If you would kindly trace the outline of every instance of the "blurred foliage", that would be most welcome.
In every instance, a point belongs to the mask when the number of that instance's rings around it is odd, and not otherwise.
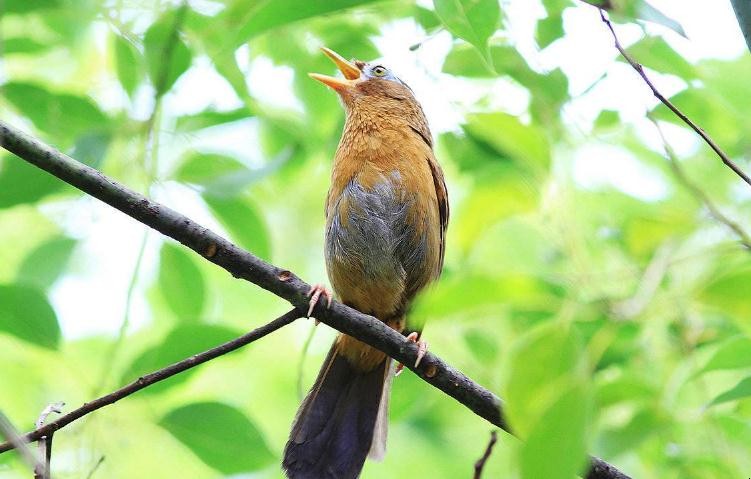
[[[589,98],[606,74],[585,90],[572,93],[570,72],[557,63],[541,69],[538,56],[558,46],[570,16],[590,15],[593,30],[601,26],[592,7],[568,0],[535,1],[541,13],[524,49],[511,33],[507,2],[447,0],[426,3],[356,0],[307,1],[190,0],[5,0],[0,3],[0,110],[3,118],[121,182],[220,231],[245,248],[316,283],[325,277],[322,258],[323,208],[330,164],[344,118],[335,96],[306,76],[335,69],[316,49],[322,43],[349,57],[371,59],[385,53],[378,38],[405,24],[422,36],[402,49],[416,58],[445,38],[448,47],[438,69],[423,74],[476,94],[456,105],[458,123],[436,132],[438,155],[446,171],[452,206],[445,271],[440,283],[420,297],[411,314],[416,321],[426,321],[432,351],[505,398],[510,421],[525,443],[503,434],[487,466],[486,477],[571,478],[583,469],[587,452],[602,456],[637,478],[747,478],[751,468],[751,256],[671,169],[659,141],[624,120],[629,113],[605,104],[585,123],[571,121],[570,107]],[[155,369],[225,341],[284,312],[285,302],[232,277],[177,245],[151,233],[138,250],[139,226],[8,153],[0,155],[0,376],[0,407],[20,429],[29,429],[47,403],[62,400],[73,407]],[[53,471],[58,478],[86,477],[103,456],[95,477],[280,477],[279,460],[297,404],[298,362],[312,325],[301,320],[267,338],[92,414],[56,435]],[[642,36],[627,48],[653,74],[666,76],[678,87],[671,98],[747,169],[751,142],[750,58],[691,61],[673,47],[683,27],[646,1],[602,1],[618,24],[639,23]],[[388,452],[384,463],[367,463],[363,477],[468,477],[486,444],[490,425],[407,372],[394,381]],[[744,226],[751,214],[749,191],[660,104],[650,113],[685,141],[678,161],[720,210]],[[610,183],[591,185],[576,178],[580,160],[592,146],[624,157],[662,187],[659,195],[642,195]],[[322,325],[317,329],[301,371],[303,384],[309,385],[334,334]],[[0,454],[0,478],[30,477],[16,453]],[[509,108],[497,96],[500,87],[527,101]]]

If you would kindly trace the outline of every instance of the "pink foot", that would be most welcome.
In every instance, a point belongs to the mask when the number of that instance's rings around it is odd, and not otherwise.
[[[406,338],[406,340],[417,344],[418,352],[414,367],[418,367],[426,353],[428,348],[428,343],[424,341],[419,341],[419,333],[415,332],[411,332]],[[396,368],[396,376],[400,375],[404,368],[404,364],[399,363]]]
[[[308,292],[308,296],[310,297],[309,308],[307,312],[307,317],[309,318],[313,311],[321,296],[324,296],[326,299],[326,306],[327,308],[331,306],[332,299],[332,295],[331,291],[324,286],[320,284],[314,284]],[[318,324],[318,321],[315,322]]]

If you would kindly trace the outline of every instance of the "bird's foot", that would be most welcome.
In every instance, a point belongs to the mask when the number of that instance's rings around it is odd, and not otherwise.
[[[309,306],[306,317],[310,317],[313,311],[321,296],[323,296],[326,300],[326,306],[327,308],[331,306],[332,299],[332,295],[331,291],[324,286],[320,284],[314,284],[310,289],[308,293],[308,297],[310,297]],[[320,321],[316,320],[316,325],[318,325]]]
[[[418,349],[417,358],[415,362],[414,367],[418,367],[426,353],[428,348],[428,342],[419,340],[419,333],[415,332],[411,332],[406,338],[406,340],[417,344]],[[404,364],[400,363],[396,366],[396,376],[400,375],[404,368]]]

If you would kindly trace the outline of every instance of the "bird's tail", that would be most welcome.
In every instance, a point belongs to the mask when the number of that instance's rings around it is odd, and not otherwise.
[[[338,352],[338,343],[334,342],[313,386],[298,410],[284,453],[282,466],[289,479],[354,479],[358,477],[368,454],[375,459],[380,459],[385,451],[388,395],[393,374],[389,374],[392,360],[387,357],[374,368],[366,372],[360,371],[351,364],[348,359]]]

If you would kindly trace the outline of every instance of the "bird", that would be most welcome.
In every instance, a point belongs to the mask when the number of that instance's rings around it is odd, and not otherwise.
[[[322,51],[334,62],[345,78],[340,78],[314,73],[308,75],[334,90],[338,95],[346,113],[343,131],[333,162],[330,184],[325,206],[325,262],[329,280],[336,298],[344,304],[377,318],[419,345],[416,367],[426,352],[427,344],[420,339],[421,329],[406,322],[407,313],[417,294],[439,278],[443,266],[449,210],[448,196],[443,172],[434,154],[433,141],[426,117],[412,90],[382,63],[347,59],[323,46]],[[314,384],[298,409],[284,452],[282,468],[289,479],[353,479],[359,477],[367,456],[381,460],[385,453],[388,402],[392,381],[397,368],[386,354],[350,336],[339,334],[331,347]],[[320,284],[310,289],[310,315],[321,297],[331,304],[332,293]]]

